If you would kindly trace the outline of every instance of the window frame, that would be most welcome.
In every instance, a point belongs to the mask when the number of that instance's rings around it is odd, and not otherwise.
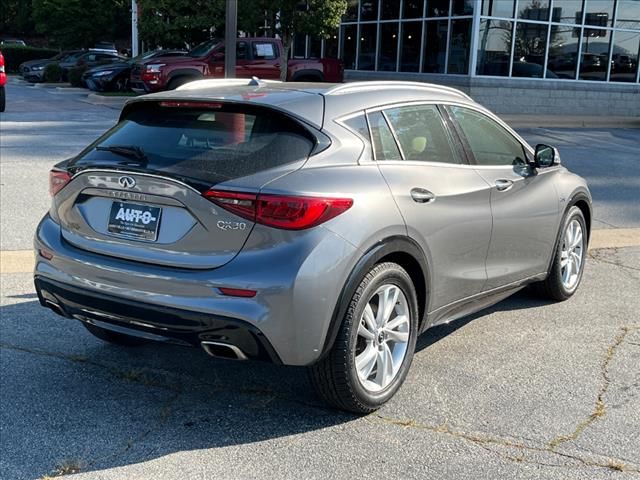
[[[380,111],[382,114],[392,134],[402,158],[399,160],[393,160],[379,159],[375,158],[375,151],[373,139],[370,140],[372,147],[373,155],[372,157],[374,162],[396,163],[406,165],[422,165],[451,167],[470,166],[470,162],[467,152],[456,131],[453,129],[446,112],[441,101],[429,101],[419,100],[415,101],[397,103],[374,107],[366,110],[367,120],[370,129],[370,122],[368,116],[373,113]],[[414,106],[435,106],[440,116],[443,128],[448,135],[451,141],[453,154],[458,156],[460,162],[436,162],[424,160],[407,160],[397,137],[395,130],[389,121],[385,111],[393,108],[412,107]],[[370,135],[371,137],[371,130],[369,130]]]
[[[470,105],[458,103],[447,103],[443,105],[449,121],[456,132],[459,139],[465,151],[470,164],[475,168],[487,168],[494,169],[498,168],[513,169],[515,165],[509,164],[510,165],[495,164],[487,165],[479,164],[475,156],[468,140],[462,128],[451,111],[451,107],[464,108],[471,110],[491,121],[503,130],[517,142],[521,146],[526,162],[531,161],[534,155],[534,151],[532,147],[510,127],[496,116],[490,114],[482,109]]]

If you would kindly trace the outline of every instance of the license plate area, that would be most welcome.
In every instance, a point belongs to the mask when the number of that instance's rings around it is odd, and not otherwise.
[[[127,202],[114,201],[111,206],[107,229],[109,233],[114,235],[138,240],[153,241],[157,240],[162,208]]]

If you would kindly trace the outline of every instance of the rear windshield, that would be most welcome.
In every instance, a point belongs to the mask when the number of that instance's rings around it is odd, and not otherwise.
[[[312,151],[315,141],[311,133],[291,118],[271,110],[257,107],[214,104],[207,108],[151,105],[141,105],[68,164],[71,169],[79,167],[130,168],[135,170],[154,171],[213,184],[249,175],[289,163],[306,160]]]

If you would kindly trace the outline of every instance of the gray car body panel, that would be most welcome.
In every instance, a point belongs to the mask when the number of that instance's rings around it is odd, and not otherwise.
[[[310,365],[326,351],[341,320],[335,317],[344,288],[366,255],[384,245],[402,245],[398,237],[417,247],[426,283],[423,329],[471,313],[546,275],[565,211],[580,198],[590,211],[591,198],[584,180],[560,166],[542,169],[443,164],[409,161],[374,161],[369,140],[345,127],[344,119],[367,110],[410,102],[461,105],[484,112],[510,132],[532,156],[534,150],[502,121],[458,91],[432,85],[388,82],[338,85],[260,82],[249,86],[245,80],[218,81],[201,80],[175,90],[129,100],[122,116],[142,102],[169,100],[230,102],[258,105],[286,113],[327,138],[325,144],[307,159],[218,184],[215,189],[307,196],[327,196],[354,199],[352,208],[317,227],[299,231],[281,230],[246,221],[201,197],[193,188],[162,176],[125,173],[135,178],[138,189],[126,193],[117,184],[121,172],[101,170],[80,172],[54,199],[52,208],[37,230],[35,246],[53,252],[53,259],[37,256],[36,275],[90,291],[97,291],[121,298],[239,319],[261,330],[285,365]],[[102,231],[107,204],[97,198],[147,201],[174,209],[171,232],[161,232],[160,241],[152,244],[112,237]],[[435,193],[435,201],[424,204],[414,202],[409,193],[415,186]],[[223,296],[219,287],[257,290],[253,299]],[[246,223],[243,231],[216,230],[217,220]],[[494,189],[497,178],[513,179],[514,187],[505,193]],[[91,198],[82,207],[76,200],[83,191]]]

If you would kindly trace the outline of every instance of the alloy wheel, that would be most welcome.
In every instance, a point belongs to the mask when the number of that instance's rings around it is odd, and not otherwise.
[[[562,283],[565,288],[570,291],[577,285],[580,275],[583,262],[584,244],[584,238],[582,226],[577,219],[573,219],[566,228],[563,240],[560,263]]]
[[[367,303],[358,326],[355,361],[358,378],[363,387],[370,392],[378,392],[389,386],[396,377],[401,367],[407,352],[410,328],[410,309],[405,295],[397,285],[385,284],[378,288]]]

